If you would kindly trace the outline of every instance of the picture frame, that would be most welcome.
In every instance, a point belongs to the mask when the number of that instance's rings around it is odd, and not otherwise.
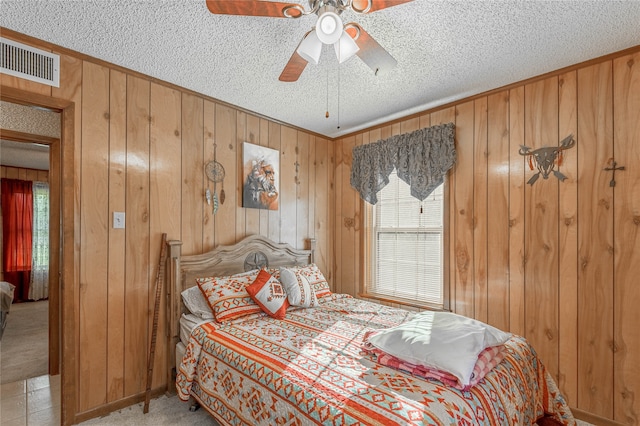
[[[269,148],[247,142],[243,142],[243,188],[242,207],[247,208],[253,208],[271,210],[279,210],[279,151]]]

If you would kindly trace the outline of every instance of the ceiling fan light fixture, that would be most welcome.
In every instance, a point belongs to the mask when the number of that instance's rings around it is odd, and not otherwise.
[[[317,31],[313,30],[307,34],[298,47],[297,52],[300,56],[308,62],[317,65],[319,61],[321,53],[322,47],[322,43],[318,37]]]
[[[343,31],[339,41],[334,44],[336,55],[340,64],[344,62],[353,56],[359,51],[359,47],[353,39],[346,31]]]
[[[316,29],[317,35],[321,42],[325,44],[334,44],[339,40],[344,30],[342,21],[338,14],[332,11],[324,11],[319,17],[316,24]]]

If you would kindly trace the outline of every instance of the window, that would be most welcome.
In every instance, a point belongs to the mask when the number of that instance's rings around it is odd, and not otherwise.
[[[45,182],[33,182],[33,222],[31,283],[29,291],[29,298],[33,300],[40,300],[48,297],[49,277],[49,185]]]
[[[442,310],[444,304],[443,289],[443,185],[439,186],[422,202],[410,195],[409,186],[399,178],[394,170],[390,177],[390,182],[378,194],[379,202],[370,208],[369,227],[371,270],[368,276],[366,292],[368,296],[378,297],[416,305],[424,305]]]

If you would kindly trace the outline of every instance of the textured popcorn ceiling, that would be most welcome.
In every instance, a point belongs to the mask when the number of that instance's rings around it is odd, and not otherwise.
[[[334,137],[528,78],[640,44],[640,1],[477,1],[419,0],[361,16],[348,11],[342,15],[345,22],[356,21],[396,58],[398,65],[391,72],[377,76],[356,56],[339,66],[331,47],[324,47],[319,66],[309,64],[297,83],[278,82],[278,76],[303,36],[315,24],[315,14],[296,19],[212,15],[206,8],[205,0],[2,0],[0,4],[0,25],[184,87],[280,121],[330,137]],[[331,117],[325,118],[327,106]]]
[[[0,128],[38,135],[59,138],[61,134],[61,119],[59,113],[17,104],[0,101]]]

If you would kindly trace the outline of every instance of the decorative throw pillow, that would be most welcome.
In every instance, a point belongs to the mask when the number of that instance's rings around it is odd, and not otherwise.
[[[303,266],[295,266],[287,268],[288,269],[298,276],[302,276],[306,278],[317,299],[318,299],[332,295],[328,282],[316,264],[310,264]]]
[[[265,270],[272,276],[276,279],[279,280],[280,280],[280,268],[266,268]]]
[[[181,294],[182,300],[189,312],[203,319],[214,319],[213,313],[209,305],[202,292],[198,286],[194,286],[184,290]]]
[[[252,283],[258,275],[258,270],[250,271],[230,276],[220,277],[209,277],[196,279],[197,284],[208,303],[213,313],[216,320],[221,323],[255,313],[260,313],[261,309],[252,299],[246,291],[246,287]]]
[[[259,305],[262,310],[272,317],[279,319],[285,318],[286,312],[289,304],[285,290],[281,283],[266,271],[262,269],[252,284],[245,288],[250,297]]]
[[[418,314],[411,320],[403,324],[380,331],[368,338],[368,342],[379,349],[404,361],[417,365],[438,369],[452,374],[457,377],[463,386],[469,385],[471,380],[473,371],[479,355],[486,348],[503,344],[511,337],[510,333],[503,332],[491,326],[476,320],[447,312],[434,312],[426,311]]]
[[[300,269],[291,269],[282,267],[280,270],[280,281],[284,287],[290,305],[295,306],[308,308],[317,306],[318,302],[310,281],[308,277],[304,274],[302,274]]]

